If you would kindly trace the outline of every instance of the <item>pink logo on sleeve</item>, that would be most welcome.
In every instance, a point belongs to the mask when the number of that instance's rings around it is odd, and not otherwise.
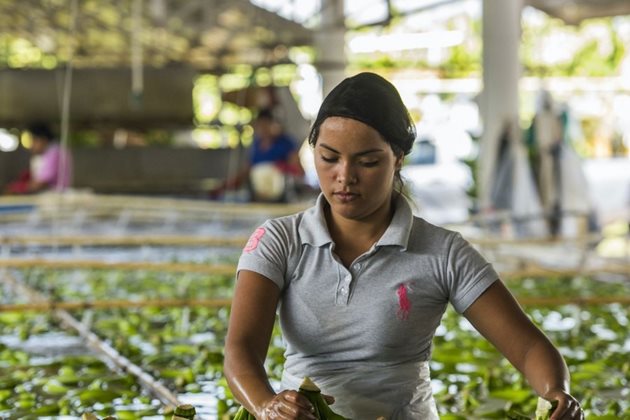
[[[409,312],[411,308],[411,304],[408,298],[408,292],[406,284],[400,284],[397,290],[398,302],[398,308],[397,315],[399,319],[404,320],[408,320]]]
[[[244,248],[244,252],[250,252],[256,249],[258,245],[260,240],[266,232],[264,228],[260,227],[253,232]]]

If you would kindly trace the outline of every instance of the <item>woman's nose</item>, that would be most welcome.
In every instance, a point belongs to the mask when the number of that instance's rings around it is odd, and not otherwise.
[[[357,183],[357,178],[353,168],[351,164],[343,163],[339,169],[337,180],[339,184],[346,185],[351,185]]]

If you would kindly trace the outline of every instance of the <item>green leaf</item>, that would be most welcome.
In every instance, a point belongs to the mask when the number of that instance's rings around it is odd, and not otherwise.
[[[0,390],[0,402],[4,402],[5,401],[12,395],[12,391],[8,390]]]
[[[529,390],[519,389],[502,389],[490,392],[490,396],[508,401],[515,403],[522,403],[533,396],[533,391]]]
[[[62,395],[68,392],[69,388],[63,384],[56,378],[52,378],[46,382],[46,383],[43,387],[43,391],[51,395]]]
[[[82,404],[89,404],[110,402],[117,398],[121,397],[121,393],[108,390],[85,390],[78,393],[78,396]]]
[[[50,404],[46,405],[43,405],[36,408],[32,411],[32,414],[34,414],[38,416],[51,416],[59,414],[60,409],[59,405],[55,404]]]

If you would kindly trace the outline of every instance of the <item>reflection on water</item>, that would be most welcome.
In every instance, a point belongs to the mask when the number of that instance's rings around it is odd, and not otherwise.
[[[4,335],[0,336],[0,343],[1,343],[11,348],[24,351],[36,357],[30,359],[30,364],[43,364],[55,357],[73,355],[84,355],[93,354],[88,347],[84,345],[83,341],[80,337],[67,334],[63,332],[51,332],[37,335],[31,335],[26,341],[15,335]]]

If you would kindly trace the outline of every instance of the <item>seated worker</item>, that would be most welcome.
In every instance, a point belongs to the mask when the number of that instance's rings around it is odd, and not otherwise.
[[[303,176],[304,172],[299,160],[297,142],[290,136],[283,131],[281,125],[275,119],[271,110],[264,109],[259,112],[254,121],[254,138],[247,164],[233,177],[227,179],[218,189],[214,190],[212,196],[230,189],[237,189],[247,181],[250,191],[252,201],[263,202],[287,202],[291,182],[294,178]]]
[[[58,143],[51,130],[47,125],[38,123],[30,126],[26,130],[32,138],[30,168],[21,174],[19,179],[9,184],[4,191],[9,194],[28,194],[40,192],[48,190],[61,190],[65,189],[70,185],[72,166],[70,153],[64,151]]]

